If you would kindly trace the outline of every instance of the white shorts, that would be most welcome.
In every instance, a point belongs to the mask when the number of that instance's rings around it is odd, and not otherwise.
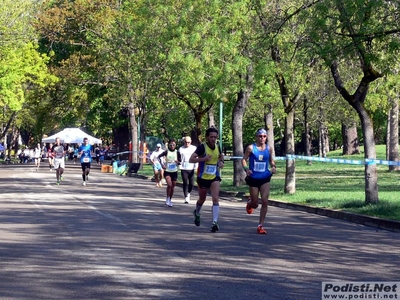
[[[54,169],[63,168],[64,170],[65,166],[65,159],[63,158],[55,158],[54,161]]]

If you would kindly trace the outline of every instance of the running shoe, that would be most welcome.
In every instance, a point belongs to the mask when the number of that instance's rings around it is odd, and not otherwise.
[[[60,176],[60,181],[63,181],[64,180],[63,176]]]
[[[267,234],[267,232],[263,227],[262,225],[258,225],[257,229],[257,233],[260,234]]]
[[[173,205],[172,202],[170,198],[167,198],[165,204],[166,205],[170,207],[174,206]]]
[[[251,206],[250,201],[248,201],[246,207],[247,214],[252,214],[254,210]]]
[[[84,186],[86,186],[86,182],[85,181],[81,184]]]
[[[58,181],[57,180],[56,185],[59,185],[61,183]]]
[[[217,222],[215,220],[212,224],[211,228],[210,229],[211,232],[217,232],[219,230],[219,226]]]
[[[185,201],[184,202],[185,204],[189,204],[190,202],[190,198],[189,197],[185,197]]]
[[[200,215],[196,213],[196,210],[193,211],[194,218],[195,216],[194,223],[196,226],[200,226]]]

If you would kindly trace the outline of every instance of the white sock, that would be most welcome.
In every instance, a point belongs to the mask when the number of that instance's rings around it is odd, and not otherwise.
[[[218,221],[219,211],[219,205],[214,205],[213,204],[212,209],[213,222],[217,222]]]

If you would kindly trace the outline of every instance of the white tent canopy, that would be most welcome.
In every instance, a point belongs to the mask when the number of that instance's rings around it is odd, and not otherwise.
[[[102,142],[101,140],[86,133],[81,130],[82,129],[76,128],[65,128],[65,129],[51,136],[42,139],[42,142],[47,143],[54,143],[56,138],[59,137],[62,143],[83,143],[83,138],[87,137],[90,144],[101,144]]]

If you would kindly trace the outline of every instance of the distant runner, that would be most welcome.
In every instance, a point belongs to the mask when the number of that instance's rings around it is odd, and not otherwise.
[[[64,147],[61,143],[60,138],[57,137],[55,140],[55,145],[52,147],[51,152],[52,150],[52,155],[54,158],[54,168],[56,172],[56,184],[58,185],[61,183],[59,182],[63,180],[63,175],[65,167],[65,159],[64,157],[66,152]]]
[[[88,180],[88,176],[90,172],[91,163],[92,159],[91,154],[91,145],[88,144],[88,138],[84,138],[83,140],[83,144],[79,147],[78,152],[80,156],[80,159],[82,171],[82,177],[83,181],[82,186],[86,186]]]

